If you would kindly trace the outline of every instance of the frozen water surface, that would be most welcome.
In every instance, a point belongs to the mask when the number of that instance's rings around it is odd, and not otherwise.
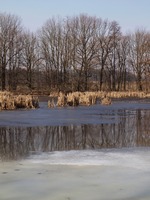
[[[136,110],[150,110],[150,103],[140,100],[138,101],[126,101],[128,102],[119,101],[113,102],[113,104],[109,106],[95,105],[89,107],[87,106],[71,107],[61,108],[47,109],[47,104],[46,102],[42,102],[40,103],[40,107],[39,109],[31,110],[27,110],[7,111],[2,111],[0,114],[0,126],[24,126],[28,127],[37,126],[60,126],[74,124],[74,125],[87,124],[94,124],[113,123],[117,123],[118,121],[118,116],[135,115]]]
[[[27,160],[15,161],[10,164],[9,162],[4,162],[0,168],[0,195],[1,199],[23,200],[27,199],[38,200],[49,200],[47,199],[62,200],[72,199],[76,200],[80,199],[87,200],[117,200],[124,199],[149,200],[150,196],[149,186],[150,184],[150,148],[135,148],[133,149],[121,149],[94,151],[85,150],[85,151],[56,152],[52,153],[46,153],[39,155],[30,156]]]
[[[128,149],[124,148],[125,149],[108,149],[94,150],[74,151],[59,151],[51,153],[43,153],[29,156],[29,161],[32,163],[47,165],[67,165],[88,166],[117,166],[130,168],[139,169],[146,171],[150,171],[150,148],[132,148]]]
[[[48,109],[45,102],[40,102],[40,108],[36,110],[31,110],[5,111],[0,112],[0,200],[80,200],[150,200],[150,192],[149,188],[150,182],[150,127],[149,123],[150,115],[150,105],[149,100],[139,100],[137,101],[114,101],[111,106],[106,106],[96,105],[89,107],[65,108],[60,108]]]

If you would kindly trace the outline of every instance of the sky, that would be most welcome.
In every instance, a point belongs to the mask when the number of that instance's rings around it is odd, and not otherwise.
[[[34,32],[43,26],[45,22],[49,19],[53,17],[58,17],[64,18],[67,16],[75,16],[81,14],[86,14],[90,16],[94,16],[99,17],[103,19],[107,19],[110,21],[114,20],[118,22],[121,27],[123,32],[132,32],[139,28],[144,28],[149,31],[150,29],[150,0],[0,0],[0,13],[4,12],[10,14],[14,14],[18,16],[22,19],[22,23],[25,28],[30,30]]]

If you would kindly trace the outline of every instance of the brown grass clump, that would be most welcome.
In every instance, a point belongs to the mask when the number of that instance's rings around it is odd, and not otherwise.
[[[58,98],[57,105],[58,107],[69,106],[88,105],[86,106],[88,106],[92,105],[96,103],[97,97],[96,93],[87,92],[81,93],[83,92],[76,92],[65,94],[61,92],[60,91]],[[50,105],[52,104],[51,103],[49,100],[48,105],[48,107],[54,107]]]
[[[0,91],[0,110],[11,110],[15,109],[15,106],[14,97],[12,93],[5,91]]]
[[[107,97],[105,97],[101,99],[101,104],[104,105],[110,105],[112,103],[111,98]]]
[[[54,98],[50,99],[52,100],[48,100],[48,108],[54,108],[56,106],[55,103]]]
[[[0,91],[0,110],[12,110],[20,108],[38,108],[39,106],[39,102],[38,97],[36,97],[29,95],[13,95],[13,93],[6,91]]]
[[[39,107],[39,103],[38,98],[30,95],[19,95],[17,96],[16,96],[15,100],[15,104],[16,108],[30,108],[34,109],[32,108],[37,108]]]
[[[65,101],[67,101],[67,105],[72,106],[78,106],[79,104],[79,94],[75,93],[71,93],[67,94],[66,98],[67,96],[67,100]]]
[[[144,92],[126,91],[119,92],[115,91],[108,92],[104,91],[99,91],[97,92],[71,92],[67,94],[60,92],[58,96],[58,100],[56,106],[60,107],[67,106],[74,106],[83,105],[88,106],[96,104],[97,100],[99,100],[100,101],[102,105],[109,105],[112,103],[112,99],[115,98],[150,98],[150,94]],[[52,102],[48,102],[48,107],[54,107]]]
[[[60,92],[58,96],[57,106],[60,107],[66,106],[67,104],[67,98],[65,94],[61,92]]]
[[[89,92],[83,92],[85,93],[80,93],[79,100],[79,104],[81,105],[85,105],[89,106],[93,104],[92,98],[93,99],[92,97],[94,96]]]

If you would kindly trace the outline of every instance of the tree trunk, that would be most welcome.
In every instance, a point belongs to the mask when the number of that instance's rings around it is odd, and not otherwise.
[[[6,72],[5,65],[3,65],[2,68],[2,77],[1,78],[2,90],[5,90],[6,88],[6,80],[5,82],[6,78]]]

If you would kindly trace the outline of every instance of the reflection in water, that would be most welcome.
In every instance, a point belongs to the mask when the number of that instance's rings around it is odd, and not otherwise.
[[[58,126],[36,127],[0,127],[0,160],[17,160],[28,156],[34,152],[47,152],[51,151],[72,150],[90,149],[111,148],[131,147],[138,146],[150,146],[150,128],[149,123],[150,115],[150,111],[146,110],[136,110],[134,114],[128,115],[127,116],[126,111],[120,116],[119,123],[113,124],[87,125],[89,124],[74,126],[76,125],[64,126]]]

